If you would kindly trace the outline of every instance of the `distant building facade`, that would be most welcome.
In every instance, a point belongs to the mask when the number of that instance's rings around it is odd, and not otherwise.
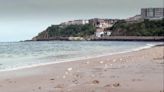
[[[106,35],[109,36],[111,36],[112,32],[113,31],[108,30],[110,31],[106,31]]]
[[[61,25],[81,25],[88,24],[90,22],[87,20],[72,20],[74,21],[70,21],[61,23]]]
[[[90,19],[89,22],[89,24],[91,24],[98,28],[104,28],[102,29],[112,27],[114,23],[118,22],[117,21],[113,19],[114,20],[110,19],[103,19],[93,18],[95,19]]]
[[[96,29],[95,36],[97,37],[110,36],[111,35],[111,31],[107,29],[113,26],[118,20],[119,19],[105,19],[93,18],[95,19],[85,20],[76,20],[64,22],[60,24],[61,27],[71,25],[81,25],[90,24],[96,27]]]
[[[155,19],[160,19],[164,18],[164,8],[142,8],[141,11],[141,16],[145,19],[155,20],[153,19],[157,20]]]
[[[97,28],[95,33],[96,37],[103,37],[105,33],[103,29],[99,28]]]
[[[104,30],[100,28],[97,28],[95,33],[96,37],[100,38],[101,37],[107,36],[111,36],[112,32],[111,30]]]
[[[105,19],[93,18],[95,19],[91,19],[89,20],[89,24],[91,24],[96,27],[95,37],[96,36],[97,37],[110,36],[111,35],[111,31],[105,29],[112,27],[118,20],[114,19]]]

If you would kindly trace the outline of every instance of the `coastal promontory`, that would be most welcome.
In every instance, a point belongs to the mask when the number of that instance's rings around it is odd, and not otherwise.
[[[87,22],[81,21],[83,20],[65,22],[58,25],[52,25],[47,28],[47,29],[40,33],[35,37],[31,40],[37,41],[54,40],[92,40],[97,39],[97,38],[101,40],[101,37],[103,40],[104,36],[106,38],[110,38],[118,36],[120,37],[121,36],[124,40],[125,35],[127,37],[137,36],[135,37],[160,37],[164,36],[164,19],[160,20],[147,20],[135,21],[131,22],[124,20],[117,20],[105,19],[101,19],[95,18],[97,19],[91,19],[91,20]]]

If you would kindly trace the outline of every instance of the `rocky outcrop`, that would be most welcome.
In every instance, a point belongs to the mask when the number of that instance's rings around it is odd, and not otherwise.
[[[32,38],[33,41],[36,41],[45,39],[49,39],[49,36],[47,31],[46,30],[38,34],[38,36]]]

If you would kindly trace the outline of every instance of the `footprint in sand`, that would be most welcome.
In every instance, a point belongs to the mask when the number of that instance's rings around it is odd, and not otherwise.
[[[54,87],[55,88],[64,88],[64,84],[59,84]]]
[[[110,86],[112,85],[108,84],[103,87],[112,87]]]
[[[76,79],[72,81],[73,83],[78,84],[79,83],[78,80],[76,80]]]
[[[40,90],[43,88],[40,86],[37,88]]]
[[[161,90],[160,92],[164,92],[164,89],[163,91]]]
[[[52,78],[52,79],[49,80],[56,80]]]
[[[6,79],[7,82],[12,83],[14,82],[9,79]],[[16,84],[16,81],[15,82]]]

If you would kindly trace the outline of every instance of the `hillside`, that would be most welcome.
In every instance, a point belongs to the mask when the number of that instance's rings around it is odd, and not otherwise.
[[[164,36],[164,19],[162,20],[152,20],[154,21],[146,20],[142,21],[144,22],[134,23],[129,23],[124,21],[120,21],[115,24],[112,28],[109,29],[112,30],[112,36]]]
[[[112,32],[111,36],[146,36],[164,36],[164,19],[162,20],[156,20],[152,21],[148,20],[144,20],[143,22],[132,22],[134,23],[124,21],[124,20],[119,21],[112,26],[114,27],[108,28],[106,29],[108,30],[112,30]],[[69,37],[77,37],[90,38],[91,36],[94,37],[93,36],[96,31],[96,27],[90,24],[87,24],[83,25],[66,25],[68,26],[60,25],[52,25],[49,27],[44,31],[40,33],[35,37],[31,40],[68,40]],[[91,38],[93,39],[95,38]]]
[[[74,37],[88,37],[94,34],[94,33],[96,29],[97,28],[90,24],[86,24],[84,25],[71,25],[65,26],[57,25],[53,25],[49,27],[44,31],[38,34],[39,35],[32,39],[37,40],[48,39],[55,38],[59,38]]]

